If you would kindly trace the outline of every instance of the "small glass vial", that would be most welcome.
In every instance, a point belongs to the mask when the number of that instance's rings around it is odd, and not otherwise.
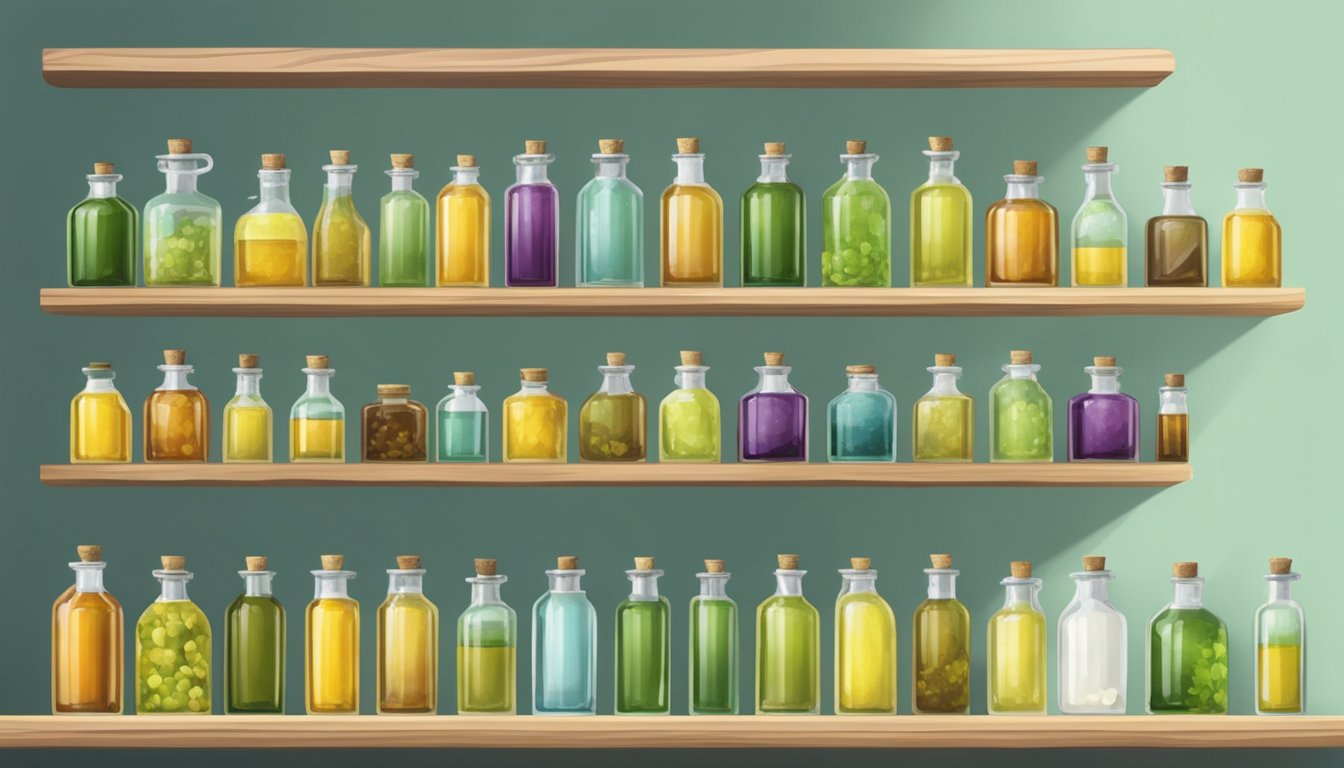
[[[1087,147],[1086,154],[1087,163],[1082,166],[1086,188],[1083,201],[1073,220],[1072,227],[1072,285],[1088,287],[1125,287],[1127,283],[1127,216],[1115,199],[1112,187],[1112,180],[1118,169],[1118,165],[1108,161],[1108,147]]]
[[[676,367],[674,382],[677,387],[662,400],[659,410],[659,462],[695,462],[718,463],[721,457],[721,417],[719,400],[706,386],[706,374],[710,367],[702,365],[702,353],[683,349],[680,353],[681,365]]]
[[[597,615],[581,586],[581,578],[586,572],[578,567],[578,557],[561,555],[554,570],[547,570],[548,590],[534,603],[532,615],[532,712],[536,715],[592,715],[596,714],[597,666]]]
[[[762,461],[787,461],[806,462],[808,458],[808,398],[789,384],[788,377],[791,368],[783,364],[783,353],[769,352],[764,354],[765,366],[754,368],[760,376],[756,387],[740,399],[739,408],[738,459],[743,462]]]
[[[1093,359],[1093,365],[1084,369],[1093,381],[1089,391],[1071,398],[1068,404],[1067,454],[1069,462],[1086,461],[1137,461],[1139,440],[1139,405],[1136,399],[1120,391],[1120,376],[1123,370],[1116,365],[1116,358],[1112,356],[1100,356]]]
[[[209,404],[204,394],[188,382],[187,377],[194,372],[193,366],[187,364],[185,350],[163,350],[164,364],[157,368],[164,374],[164,382],[147,397],[144,408],[144,440],[143,453],[145,462],[206,462],[208,457],[209,431]]]
[[[396,556],[396,568],[386,570],[389,579],[387,596],[377,610],[377,714],[436,714],[437,696],[439,664],[439,619],[437,607],[423,594],[424,571],[419,555]]]
[[[1156,457],[1157,461],[1189,462],[1189,421],[1187,399],[1188,393],[1184,374],[1169,373],[1164,375],[1164,386],[1159,389],[1160,404],[1157,422],[1157,440]]]
[[[547,179],[547,168],[554,160],[554,155],[548,153],[546,141],[525,141],[525,152],[512,158],[516,168],[516,182],[505,191],[505,250],[506,286],[555,287],[558,283],[559,200],[558,189]]]
[[[1224,217],[1222,248],[1222,282],[1224,287],[1281,287],[1281,226],[1267,207],[1265,200],[1266,185],[1263,181],[1263,170],[1258,168],[1243,168],[1238,171],[1238,183],[1234,186],[1237,196],[1236,207]]]
[[[1127,698],[1127,623],[1123,614],[1109,601],[1109,585],[1114,577],[1106,568],[1105,557],[1087,556],[1083,558],[1083,571],[1070,574],[1076,588],[1074,597],[1060,616],[1058,628],[1059,659],[1058,676],[1059,706],[1065,714],[1125,714]]]
[[[807,571],[798,569],[799,556],[792,554],[777,555],[776,592],[759,605],[756,614],[756,685],[755,714],[818,714],[820,709],[820,622],[818,610],[806,600],[802,592],[802,580]]]
[[[380,206],[380,236],[378,285],[386,287],[422,287],[426,285],[430,254],[430,213],[428,201],[418,192],[413,189],[413,182],[419,175],[413,164],[413,154],[391,154],[392,168],[385,172],[391,177],[391,191],[382,198]]]
[[[1164,173],[1162,215],[1148,219],[1146,227],[1146,284],[1150,287],[1206,287],[1208,283],[1208,225],[1206,220],[1197,214],[1192,206],[1187,166],[1165,166]]]
[[[662,194],[660,211],[661,261],[661,285],[723,286],[723,205],[721,197],[705,180],[704,159],[698,138],[677,138],[678,153],[672,156],[677,172],[673,182]]]
[[[548,371],[544,368],[520,368],[521,390],[505,400],[503,407],[503,462],[523,462],[565,463],[567,459],[567,402],[547,389]]]
[[[1037,161],[1014,161],[1013,173],[1004,177],[1007,187],[1006,198],[995,203],[988,209],[986,221],[986,284],[990,287],[1053,287],[1058,285],[1058,215],[1056,209],[1041,199],[1039,190],[1043,177],[1037,175]]]
[[[828,404],[828,460],[834,462],[894,462],[896,458],[895,436],[896,430],[896,399],[891,393],[879,386],[876,368],[872,365],[851,365],[846,367],[847,389]]]
[[[805,282],[806,229],[805,196],[801,187],[787,178],[787,166],[791,158],[784,143],[766,143],[760,156],[761,174],[743,193],[741,199],[741,285],[745,287],[756,286],[786,286],[803,287]]]
[[[222,449],[223,461],[227,463],[270,463],[273,459],[273,413],[269,405],[262,399],[260,388],[261,373],[259,354],[240,354],[238,366],[232,370],[237,377],[236,393],[224,407]]]
[[[321,168],[327,175],[321,205],[314,224],[312,260],[313,284],[317,286],[352,286],[367,287],[370,283],[370,260],[371,242],[370,229],[357,211],[352,194],[353,180],[359,166],[352,164],[349,150],[331,150],[329,154],[331,162]]]
[[[153,571],[153,576],[160,582],[161,594],[142,614],[135,628],[136,652],[136,714],[209,715],[212,707],[212,668],[211,631],[207,617],[187,595],[187,584],[193,575],[185,569],[185,558],[180,556],[161,556],[162,569]]]
[[[971,192],[954,176],[954,163],[959,157],[951,137],[935,136],[928,139],[930,149],[922,152],[929,161],[929,179],[913,191],[911,197],[911,262],[910,283],[911,287],[958,286],[970,287],[973,283],[972,245],[973,207]]]
[[[1032,353],[1024,350],[1013,350],[1010,354],[1010,363],[1001,367],[1007,375],[990,390],[990,462],[1053,462],[1053,442],[1052,401],[1035,376],[1041,367],[1034,363]]]
[[[459,714],[515,714],[517,622],[515,611],[502,600],[500,589],[508,576],[497,574],[497,562],[492,559],[475,559],[476,575],[466,580],[471,586],[471,604],[460,616],[457,628],[457,710]]]
[[[822,202],[822,242],[821,269],[823,286],[854,286],[887,287],[891,282],[891,206],[888,194],[873,178],[872,169],[879,156],[866,150],[866,141],[852,140],[846,142],[846,153],[839,157],[846,167],[845,175],[824,192]]]
[[[485,287],[489,285],[490,222],[490,197],[479,181],[479,169],[475,155],[461,154],[456,157],[457,165],[452,167],[453,180],[441,190],[437,198],[436,237],[436,285],[443,287]]]
[[[615,618],[616,629],[615,714],[667,715],[670,711],[670,605],[667,598],[659,595],[658,580],[664,572],[655,568],[655,557],[635,557],[635,569],[625,572],[631,583],[631,593],[617,608]]]
[[[1300,575],[1292,571],[1292,558],[1276,557],[1270,559],[1270,573],[1264,576],[1269,585],[1268,602],[1257,610],[1255,622],[1256,654],[1256,715],[1303,714],[1306,710],[1306,688],[1305,619],[1302,607],[1291,597],[1291,583],[1300,579]]]
[[[607,365],[597,368],[603,376],[601,388],[583,403],[579,416],[579,436],[580,460],[584,462],[644,462],[647,454],[647,406],[645,398],[633,390],[630,378],[635,366],[625,364],[625,353],[613,352],[606,355]]]
[[[913,655],[912,703],[914,714],[969,714],[971,625],[968,609],[956,598],[955,581],[960,572],[952,568],[952,556],[947,554],[930,554],[931,568],[923,570],[928,577],[927,597],[915,610],[912,623]]]
[[[81,370],[86,377],[85,387],[71,400],[70,423],[70,463],[126,463],[131,461],[132,419],[129,407],[114,384],[115,374],[109,362],[91,362]]]
[[[363,407],[361,417],[361,440],[362,462],[427,462],[428,411],[424,405],[410,398],[412,388],[404,384],[381,384],[377,386],[378,400]]]
[[[113,163],[100,162],[93,165],[93,173],[86,176],[89,187],[88,196],[70,210],[67,219],[67,280],[71,287],[96,286],[136,286],[136,250],[139,213],[130,203],[117,195],[116,185],[123,177],[115,172]]]
[[[726,585],[732,575],[724,569],[724,560],[710,559],[704,561],[706,571],[696,574],[700,584],[699,594],[691,600],[689,623],[689,715],[736,715],[739,710],[739,625],[737,604],[726,594]]]
[[[348,581],[356,577],[355,572],[344,569],[344,557],[340,555],[321,555],[322,569],[310,571],[315,580],[315,596],[306,608],[305,657],[305,708],[307,714],[359,714],[359,604],[348,595]]]
[[[343,406],[331,393],[330,382],[335,373],[326,355],[307,355],[307,366],[301,370],[307,377],[306,392],[294,403],[290,413],[290,462],[344,462],[345,456],[344,434],[345,414]]]
[[[262,556],[247,556],[245,560],[246,570],[237,572],[244,581],[244,592],[231,603],[225,614],[224,686],[224,709],[226,714],[283,714],[285,705],[286,616],[282,605],[272,594],[272,583],[275,573],[267,569],[268,559]]]
[[[963,372],[957,365],[955,354],[935,353],[933,366],[925,369],[933,375],[933,387],[915,403],[913,419],[913,459],[917,462],[971,462],[974,455],[974,417],[973,398],[958,391],[956,382]]]
[[[197,191],[197,177],[209,172],[213,166],[213,159],[207,154],[193,153],[191,139],[168,139],[168,154],[157,156],[158,170],[166,176],[166,190],[145,204],[144,221],[144,261],[146,286],[219,286],[221,269],[222,210],[217,201]]]
[[[68,564],[75,574],[75,582],[58,597],[52,607],[52,714],[121,714],[123,710],[123,678],[124,674],[123,635],[124,614],[120,604],[103,586],[103,570],[107,564],[101,560],[101,547],[97,545],[77,546],[78,561]]]
[[[1174,600],[1155,615],[1147,625],[1146,710],[1148,714],[1226,714],[1228,710],[1229,677],[1231,668],[1226,625],[1203,605],[1204,579],[1198,576],[1198,563],[1180,562],[1173,565]]]
[[[1005,605],[991,617],[988,628],[988,713],[992,715],[1003,714],[1047,714],[1047,633],[1045,616],[1038,602],[1041,580],[1032,576],[1032,564],[1025,561],[1015,561],[1011,563],[1011,575],[1000,582],[1005,588]]]
[[[624,153],[624,142],[619,139],[600,139],[599,153],[591,156],[596,167],[595,176],[579,192],[576,209],[576,284],[582,287],[638,287],[643,285],[643,192],[627,178],[626,171],[630,156]]]
[[[841,569],[842,588],[835,607],[835,697],[834,706],[836,714],[895,714],[897,693],[897,638],[894,614],[888,603],[878,594],[875,586],[877,572],[871,568],[870,557],[851,557],[851,569]]]
[[[450,393],[436,404],[436,423],[437,427],[436,460],[440,462],[486,462],[488,458],[488,410],[478,395],[481,386],[476,384],[475,372],[453,372],[454,384],[449,387]]]
[[[264,286],[304,286],[307,282],[307,232],[304,222],[290,201],[290,174],[284,154],[262,154],[262,169],[258,172],[260,195],[258,204],[238,219],[234,231],[235,257],[234,282],[237,287]]]

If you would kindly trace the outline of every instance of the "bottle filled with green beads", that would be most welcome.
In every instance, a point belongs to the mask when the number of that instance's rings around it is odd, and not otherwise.
[[[137,714],[210,714],[212,668],[211,631],[207,617],[187,595],[187,584],[193,575],[185,569],[185,558],[180,556],[162,556],[162,568],[152,572],[161,585],[161,594],[143,613],[136,625],[135,701]]]
[[[934,358],[934,365],[925,369],[933,375],[933,387],[914,405],[913,457],[916,462],[969,462],[973,460],[974,416],[973,399],[959,390],[956,383],[963,369],[956,365],[955,354],[938,353]]]
[[[710,367],[702,364],[702,352],[684,350],[680,352],[681,365],[676,367],[675,383],[677,387],[662,400],[659,411],[659,462],[719,462],[721,457],[721,417],[719,400],[706,386],[706,374]]]
[[[134,286],[136,282],[136,239],[139,213],[131,204],[117,195],[116,184],[124,178],[115,172],[113,163],[99,162],[93,164],[93,173],[86,176],[89,186],[89,194],[68,213],[67,260],[67,278],[69,286]]]
[[[645,398],[634,390],[630,380],[634,367],[625,363],[625,353],[613,352],[606,355],[607,365],[598,368],[603,377],[602,387],[584,402],[579,415],[580,459],[585,462],[643,462],[647,453],[647,407]]]
[[[1204,581],[1198,574],[1198,563],[1180,562],[1173,565],[1174,600],[1151,619],[1148,625],[1147,710],[1148,714],[1226,714],[1228,710],[1230,659],[1226,625],[1203,605]]]
[[[193,153],[191,139],[169,139],[167,154],[157,156],[158,169],[166,178],[165,192],[149,200],[144,209],[144,260],[145,282],[146,286],[216,286],[220,285],[222,214],[219,202],[197,190],[198,177],[212,170],[213,160],[209,154]]]
[[[1001,369],[1007,374],[990,390],[990,461],[995,462],[1051,462],[1053,458],[1053,442],[1052,401],[1036,378],[1041,366],[1033,363],[1032,352],[1023,350],[1013,350],[1010,354],[1010,362]]]
[[[822,204],[822,286],[889,286],[891,269],[891,205],[886,191],[873,180],[872,169],[879,156],[868,152],[865,141],[847,141],[847,152],[839,157],[846,166],[846,175],[824,192]]]

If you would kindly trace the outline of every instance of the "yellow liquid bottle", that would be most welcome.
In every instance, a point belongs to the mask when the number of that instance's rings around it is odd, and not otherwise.
[[[1256,643],[1256,714],[1301,714],[1306,712],[1305,657],[1305,618],[1301,605],[1291,597],[1291,585],[1301,577],[1292,571],[1292,559],[1283,557],[1270,558],[1270,573],[1264,576],[1269,585],[1269,599],[1256,613],[1255,627]]]
[[[955,581],[960,572],[952,568],[952,557],[947,554],[930,554],[932,568],[924,570],[928,578],[927,599],[920,603],[913,616],[912,710],[916,714],[970,714],[970,653],[971,631],[969,611],[956,597]]]
[[[332,150],[330,154],[331,164],[322,166],[327,175],[327,182],[323,190],[323,200],[313,228],[312,272],[314,286],[370,286],[371,231],[356,209],[352,195],[352,185],[357,166],[350,163],[350,153],[345,150]]]
[[[1006,593],[1005,605],[990,620],[988,630],[988,714],[1046,714],[1047,702],[1046,619],[1036,599],[1042,582],[1031,577],[1031,564],[1027,562],[1013,562],[1012,576],[1002,580]]]
[[[1238,171],[1239,183],[1235,185],[1237,196],[1236,208],[1225,216],[1223,226],[1222,257],[1222,278],[1224,287],[1281,287],[1281,227],[1265,203],[1263,176],[1263,169],[1247,168]]]
[[[516,714],[516,669],[517,621],[515,612],[502,600],[501,589],[508,577],[497,573],[497,561],[478,557],[474,562],[476,575],[466,580],[471,586],[471,602],[459,617],[457,625],[457,710],[459,714]],[[566,670],[573,674],[580,674],[578,665],[587,664],[587,659],[566,659]],[[562,652],[580,655],[578,648],[566,647]],[[574,638],[567,636],[566,641],[573,642]],[[582,629],[576,625],[570,631]]]
[[[836,603],[835,638],[835,713],[840,714],[894,714],[896,710],[897,658],[897,641],[894,615],[889,605],[875,590],[876,571],[870,569],[870,558],[851,558],[852,569],[839,571],[843,578],[842,591]]]
[[[950,137],[929,137],[930,150],[923,153],[930,161],[929,179],[911,194],[911,263],[910,284],[915,287],[934,286],[971,286],[973,281],[972,250],[972,196],[954,175],[954,162],[959,156]]]
[[[289,194],[290,171],[286,168],[284,154],[263,154],[260,172],[260,203],[237,220],[235,228],[235,285],[240,287],[259,286],[304,286],[307,281],[307,231],[302,219],[290,203]]]
[[[356,573],[343,569],[343,555],[322,555],[322,569],[311,571],[316,581],[316,597],[306,609],[305,704],[307,714],[358,714],[359,700],[359,605],[348,596],[347,583]]]
[[[436,286],[451,286],[487,287],[489,283],[490,219],[490,197],[479,181],[479,169],[474,155],[457,155],[458,165],[452,168],[454,174],[453,181],[442,189],[437,198],[436,261]]]
[[[115,375],[109,362],[91,362],[82,371],[87,378],[85,388],[72,399],[70,415],[70,463],[125,463],[131,461],[131,414],[127,404],[113,383]]]
[[[268,463],[273,460],[273,418],[271,409],[261,397],[259,385],[262,373],[259,363],[259,356],[254,354],[239,355],[239,367],[234,369],[237,379],[236,395],[225,405],[223,419],[223,461],[227,463],[240,462],[259,462]]]
[[[1058,216],[1055,208],[1039,198],[1039,188],[1042,178],[1036,175],[1037,165],[1035,161],[1015,161],[1013,174],[1004,177],[1007,184],[1006,198],[989,207],[986,218],[986,282],[987,286],[1052,287],[1058,285]]]
[[[567,404],[564,399],[548,391],[547,386],[548,370],[543,368],[525,368],[521,370],[522,389],[505,400],[503,410],[503,462],[539,462],[564,463],[567,459]]]
[[[164,382],[147,397],[144,407],[144,438],[143,453],[145,462],[204,462],[208,460],[209,431],[209,403],[204,395],[186,379],[195,369],[186,363],[185,350],[163,350],[165,364],[157,368],[164,373]]]
[[[345,461],[345,414],[342,404],[331,394],[330,382],[335,370],[329,367],[329,358],[324,355],[311,355],[306,358],[308,366],[302,370],[307,377],[307,390],[295,403],[290,412],[290,462],[319,462],[340,463]]]
[[[77,579],[54,603],[52,613],[52,714],[120,714],[123,710],[123,612],[119,602],[103,588],[101,547],[92,544],[77,547],[79,562],[69,563]]]
[[[1108,147],[1087,147],[1087,164],[1083,165],[1086,187],[1085,197],[1072,223],[1072,285],[1088,287],[1125,287],[1127,283],[1127,242],[1128,230],[1126,214],[1115,199],[1112,189],[1112,179],[1119,166],[1108,161]]]
[[[935,365],[926,369],[933,374],[933,388],[915,403],[913,421],[913,459],[918,462],[969,462],[973,460],[973,399],[958,390],[956,382],[963,370],[956,365],[956,355],[939,353],[935,355]]]
[[[699,152],[699,140],[692,138],[677,139],[679,153],[672,157],[678,168],[677,175],[672,184],[664,192],[661,199],[661,247],[662,285],[723,285],[723,204],[720,195],[704,181],[704,155]]]
[[[389,581],[388,595],[377,611],[377,713],[435,714],[437,707],[438,657],[439,624],[437,607],[423,595],[423,571],[419,556],[397,556],[397,569],[388,569]]]

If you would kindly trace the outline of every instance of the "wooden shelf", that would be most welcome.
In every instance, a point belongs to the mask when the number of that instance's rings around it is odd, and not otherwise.
[[[1271,717],[1239,716],[1051,716],[1047,717],[935,716],[858,717],[816,716],[613,717],[463,716],[10,716],[0,717],[0,748],[237,748],[260,749],[327,748],[951,748],[1344,748],[1344,718],[1333,716]]]
[[[1116,87],[1151,87],[1173,73],[1176,59],[1164,49],[877,49],[479,48],[201,48],[87,48],[43,49],[43,78],[51,85],[69,87],[146,88],[378,87],[523,88],[779,87],[783,88]]]
[[[222,288],[43,288],[40,293],[41,309],[52,314],[92,316],[222,316],[297,317],[367,316],[1089,316],[1109,315],[1270,316],[1299,310],[1305,305],[1305,288],[1142,288],[1098,289],[1076,288],[308,288]]]

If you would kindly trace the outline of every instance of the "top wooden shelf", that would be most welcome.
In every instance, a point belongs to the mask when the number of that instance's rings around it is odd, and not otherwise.
[[[1165,49],[858,49],[498,48],[236,48],[85,48],[43,49],[43,79],[60,87],[149,88],[381,87],[474,88],[1037,88],[1152,87],[1174,72],[1175,56]]]

